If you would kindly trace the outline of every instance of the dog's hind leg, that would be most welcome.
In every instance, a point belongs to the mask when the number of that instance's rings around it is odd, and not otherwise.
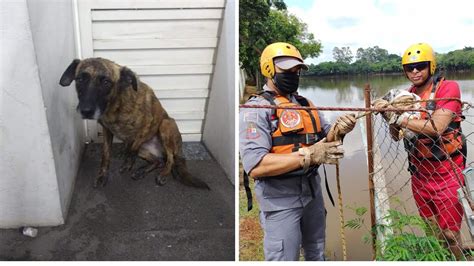
[[[134,180],[138,180],[143,178],[149,173],[161,167],[163,162],[157,161],[153,163],[152,164],[143,166],[134,171],[134,172],[131,177]]]
[[[157,157],[146,149],[140,149],[138,156],[145,160],[150,164],[146,165],[139,168],[135,171],[134,172],[131,177],[132,179],[136,180],[144,178],[147,174],[158,168],[162,167],[163,163],[161,159],[162,158]]]
[[[165,185],[167,181],[167,177],[170,175],[174,161],[174,157],[172,151],[172,150],[166,148],[166,145],[165,147],[166,154],[165,159],[165,164],[164,168],[160,173],[155,179],[156,184],[160,186],[161,186]]]
[[[178,129],[174,119],[168,118],[163,120],[158,131],[160,140],[163,148],[163,154],[165,158],[165,164],[164,168],[156,178],[156,184],[162,186],[167,182],[167,178],[171,173],[174,163],[174,158],[176,153],[180,150],[180,145],[178,148],[175,139],[177,133],[180,138]]]
[[[137,156],[137,155],[132,154],[128,154],[128,156],[126,157],[119,170],[120,173],[122,173],[126,171],[131,171],[135,163]]]
[[[164,170],[161,172],[160,177],[162,179],[167,177],[170,173],[181,182],[186,185],[200,188],[204,188],[209,189],[208,185],[204,182],[192,176],[187,169],[186,162],[182,150],[182,138],[176,123],[174,119],[170,118],[163,120],[162,125],[159,130],[160,137],[166,154],[166,164]]]

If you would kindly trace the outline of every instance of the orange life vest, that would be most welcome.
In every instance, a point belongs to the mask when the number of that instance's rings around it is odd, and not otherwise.
[[[272,113],[271,122],[278,120],[278,125],[276,130],[272,134],[272,147],[270,152],[281,154],[290,153],[297,150],[301,147],[309,146],[317,142],[324,137],[320,133],[322,132],[319,114],[316,110],[277,109]],[[293,95],[299,104],[290,102],[287,98],[279,95],[271,91],[265,91],[253,96],[265,98],[270,104],[284,107],[299,106],[314,106],[305,98],[298,95]],[[269,178],[289,178],[297,176],[306,176],[309,180],[310,188],[313,199],[315,195],[311,179],[315,172],[311,171],[305,173],[302,169],[298,169],[278,176],[266,177]],[[252,210],[252,195],[249,183],[248,175],[244,171],[244,185],[247,197],[248,211]],[[330,192],[326,175],[326,188],[329,197],[334,207],[334,201]],[[317,166],[313,166],[313,170],[317,171]]]
[[[319,116],[317,110],[276,109],[272,118],[273,119],[278,119],[277,128],[272,134],[272,148],[270,152],[281,154],[290,153],[296,151],[302,147],[309,146],[317,142],[321,139],[320,134],[322,130]],[[292,102],[285,97],[269,91],[261,93],[260,95],[269,101],[272,105],[276,105],[280,107],[307,106],[314,106],[305,98],[298,95],[294,95],[299,104]]]
[[[434,160],[445,160],[448,155],[453,155],[462,151],[464,141],[461,130],[461,122],[462,120],[461,116],[456,116],[450,123],[445,131],[439,136],[428,136],[420,133],[414,140],[404,143],[410,148],[409,153],[421,160],[423,159]],[[437,82],[432,83],[430,93],[425,93],[419,97],[423,100],[431,100],[436,98],[436,95],[444,80],[444,78],[440,78]],[[436,108],[436,102],[432,101],[421,102],[421,106],[427,110],[430,114],[434,112]],[[429,115],[425,112],[421,112],[421,119],[429,119]]]

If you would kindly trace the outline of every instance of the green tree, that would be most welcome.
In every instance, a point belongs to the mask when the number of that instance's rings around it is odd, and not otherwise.
[[[306,24],[293,15],[288,13],[286,9],[286,5],[283,0],[258,0],[254,1],[248,0],[241,0],[239,3],[239,60],[242,67],[253,84],[255,82],[259,72],[259,60],[261,53],[266,46],[274,42],[288,42],[296,46],[302,54],[303,58],[312,57],[317,57],[321,50],[321,43],[315,39],[313,33],[308,33]]]
[[[470,47],[464,47],[466,48],[451,51],[446,54],[436,54],[436,58],[438,63],[439,68],[443,68],[447,70],[454,71],[470,70],[474,69],[474,48]]]
[[[382,61],[388,57],[388,51],[377,46],[373,46],[375,47],[370,47],[365,49],[361,48],[357,49],[356,59],[363,62],[370,63],[377,63]]]
[[[344,50],[335,46],[333,53],[336,62],[322,62],[317,65],[311,65],[305,75],[314,75],[319,76],[330,75],[353,74],[388,73],[403,73],[401,62],[401,57],[395,54],[389,54],[388,51],[377,46],[366,48],[358,48],[355,56],[356,61],[350,64],[343,61]],[[456,50],[443,54],[436,53],[435,55],[438,65],[437,69],[441,70],[456,71],[474,70],[474,47],[464,47],[466,48]]]
[[[264,49],[266,42],[263,37],[266,30],[266,21],[269,16],[271,3],[266,0],[240,0],[239,11],[239,60],[243,69],[247,72],[247,75],[253,79],[255,79],[255,74],[256,66],[258,66],[258,58],[256,55],[260,53],[262,49]]]
[[[350,47],[344,47],[340,48],[338,47],[334,47],[332,52],[333,54],[333,58],[339,63],[345,63],[350,64],[352,61],[353,57],[352,52],[350,49]]]

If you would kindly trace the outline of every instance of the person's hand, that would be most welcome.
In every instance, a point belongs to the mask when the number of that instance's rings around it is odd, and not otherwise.
[[[310,165],[333,164],[337,164],[338,160],[344,157],[344,151],[342,148],[342,142],[340,141],[327,142],[325,138],[320,141],[308,147],[300,148],[299,150],[299,154],[304,156],[300,162],[300,164],[306,172]]]
[[[375,108],[386,108],[389,104],[390,103],[386,100],[382,98],[380,98],[373,101],[372,106]]]
[[[381,113],[383,118],[390,124],[393,124],[398,120],[399,116],[400,115],[395,112],[391,111],[386,111],[382,112],[379,113]],[[386,100],[382,98],[378,98],[380,99],[376,99],[372,104],[373,107],[376,108],[392,108],[391,104]]]
[[[417,109],[419,108],[419,104],[416,104],[416,100],[418,100],[411,95],[402,95],[402,96],[395,98],[391,104],[392,107],[394,108],[398,108],[402,109],[398,112],[400,114],[404,112],[404,110]]]
[[[334,128],[339,136],[340,137],[345,135],[353,130],[355,126],[356,122],[355,115],[353,114],[348,114],[338,117],[334,125]],[[337,138],[335,139],[339,139],[341,138]]]

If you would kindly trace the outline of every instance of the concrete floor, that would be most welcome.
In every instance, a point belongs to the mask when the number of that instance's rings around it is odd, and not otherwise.
[[[118,170],[122,161],[120,155],[123,151],[123,144],[114,144],[109,181],[106,187],[94,189],[92,185],[100,164],[101,144],[90,144],[86,148],[78,175],[67,219],[65,225],[54,227],[40,227],[37,238],[32,238],[22,235],[16,230],[0,230],[0,260],[234,260],[235,225],[234,220],[234,187],[216,161],[211,158],[201,143],[185,143],[184,148],[190,172],[205,182],[211,187],[210,191],[185,186],[171,178],[164,187],[155,186],[154,176],[157,172],[153,173],[141,180],[135,181],[130,178],[130,173],[119,174]]]

